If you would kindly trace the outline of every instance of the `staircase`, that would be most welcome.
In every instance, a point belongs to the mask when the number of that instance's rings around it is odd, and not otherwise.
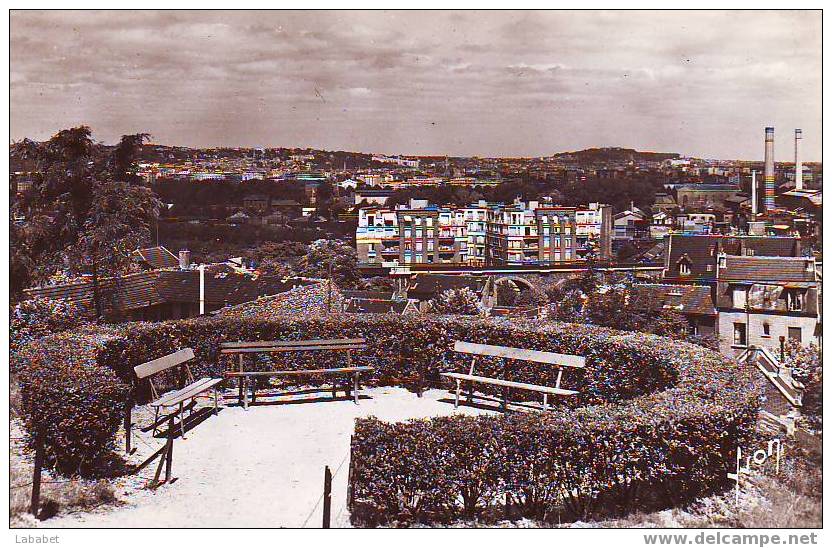
[[[741,365],[752,361],[756,366],[766,377],[783,395],[794,407],[802,407],[802,392],[803,384],[791,378],[780,365],[779,361],[766,347],[761,347],[751,346],[736,359]]]
[[[737,358],[738,363],[751,365],[753,363],[766,378],[783,396],[792,405],[792,411],[785,415],[779,416],[765,410],[759,410],[758,430],[762,433],[774,436],[786,435],[793,436],[795,432],[795,419],[799,414],[799,409],[802,405],[802,383],[794,380],[789,371],[782,367],[778,359],[767,348],[751,346]]]

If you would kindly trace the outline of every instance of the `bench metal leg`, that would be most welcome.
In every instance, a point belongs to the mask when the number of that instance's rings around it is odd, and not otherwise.
[[[185,435],[184,426],[184,406],[183,402],[180,402],[179,404],[180,426],[180,430],[182,439],[184,440],[186,439]]]
[[[153,425],[153,430],[152,437],[156,437],[158,426],[159,408],[158,405],[155,409],[155,413]]]
[[[251,402],[253,405],[256,401],[256,385],[257,383],[255,378],[251,378]]]
[[[455,403],[455,409],[458,408],[460,396],[461,388],[461,384],[459,379],[456,379]]]
[[[354,373],[354,403],[357,405],[359,402],[359,376],[357,372],[355,375]]]
[[[248,391],[246,385],[248,382],[248,377],[241,377],[241,379],[245,379],[243,381],[243,390],[242,388],[243,396],[243,405],[244,409],[248,410]]]

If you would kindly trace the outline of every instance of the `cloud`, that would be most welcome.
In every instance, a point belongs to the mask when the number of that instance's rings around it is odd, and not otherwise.
[[[98,12],[13,10],[11,16],[11,138],[45,138],[59,129],[80,123],[92,125],[98,138],[111,142],[126,132],[148,131],[160,142],[198,146],[305,146],[386,152],[486,155],[539,155],[586,146],[621,145],[716,157],[759,157],[762,126],[803,127],[806,158],[820,158],[821,78],[820,11],[571,12],[289,11],[104,11]],[[788,147],[778,147],[778,157],[788,158]]]

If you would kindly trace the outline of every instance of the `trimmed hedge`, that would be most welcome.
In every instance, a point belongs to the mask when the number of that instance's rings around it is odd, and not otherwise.
[[[22,418],[25,425],[28,445],[34,449],[36,436],[39,432],[44,442],[46,464],[67,475],[90,475],[114,449],[114,436],[124,417],[124,403],[129,393],[129,385],[119,379],[113,371],[99,364],[102,352],[115,334],[103,328],[86,328],[78,331],[66,332],[42,338],[24,346],[12,356],[12,368],[17,371],[22,395]]]
[[[460,517],[485,517],[508,500],[513,514],[552,520],[554,515],[586,518],[612,503],[631,508],[639,492],[661,490],[663,495],[685,499],[722,486],[735,449],[752,435],[760,391],[751,373],[707,349],[654,336],[571,324],[551,324],[475,318],[337,314],[325,317],[274,317],[262,320],[229,316],[83,330],[34,341],[18,356],[27,372],[23,388],[26,405],[28,427],[68,415],[85,417],[70,429],[57,422],[49,442],[67,448],[51,452],[71,463],[97,455],[102,439],[114,437],[127,386],[134,383],[133,366],[186,346],[195,348],[194,373],[218,375],[232,363],[218,352],[223,341],[359,337],[367,338],[368,350],[354,357],[354,363],[376,367],[367,384],[413,386],[423,381],[440,383],[439,371],[467,371],[471,358],[450,351],[455,339],[587,356],[586,370],[566,370],[563,385],[581,394],[560,400],[560,409],[548,414],[516,414],[474,417],[454,416],[389,424],[373,419],[358,420],[353,441],[353,521],[363,525],[454,520]],[[261,356],[257,366],[300,368],[343,365],[343,354],[307,354]],[[552,385],[558,369],[513,362],[507,373],[512,380]],[[482,359],[477,369],[482,375],[504,377],[501,363]],[[59,379],[61,390],[47,390],[35,381],[48,374]],[[140,388],[135,395],[140,402],[150,396]],[[79,396],[66,401],[68,389]],[[49,363],[60,372],[47,373]]]

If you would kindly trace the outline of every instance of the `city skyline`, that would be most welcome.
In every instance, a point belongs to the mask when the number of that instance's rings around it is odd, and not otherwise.
[[[792,160],[794,128],[803,128],[803,160],[821,161],[820,12],[109,12],[11,11],[11,139],[45,139],[63,127],[90,124],[99,140],[113,142],[124,133],[149,132],[159,144],[198,147],[293,147],[413,155],[532,157],[593,147],[624,147],[708,158],[762,160],[764,126],[775,126],[775,158],[779,163]]]

